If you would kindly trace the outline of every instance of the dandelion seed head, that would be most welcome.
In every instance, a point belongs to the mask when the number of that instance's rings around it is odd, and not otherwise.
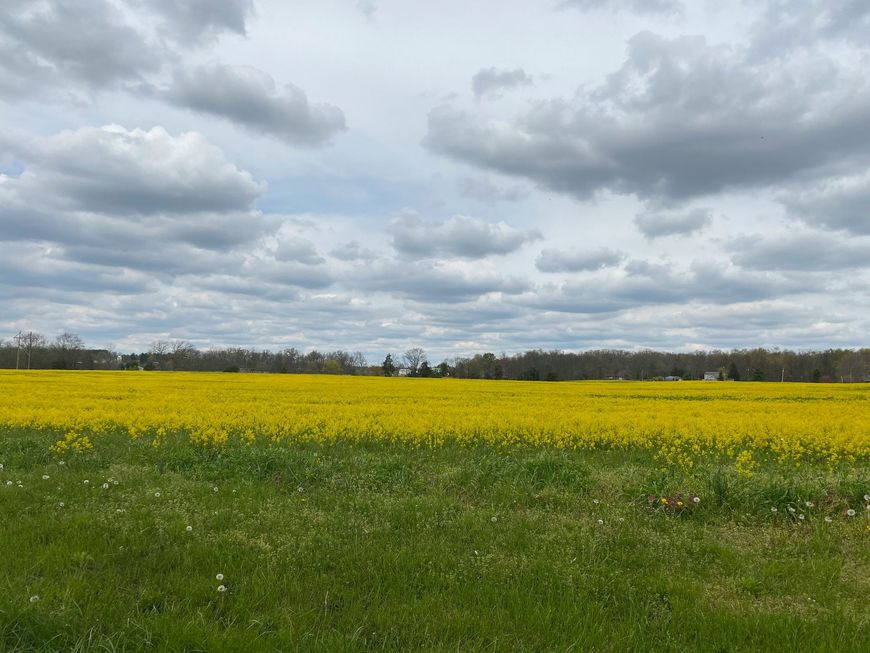
[[[302,486],[298,486],[297,488],[297,492],[300,493],[304,493],[304,488]]]
[[[598,525],[603,525],[604,523],[603,519],[598,519],[597,522]]]
[[[186,531],[188,532],[192,532],[193,528],[191,525],[187,525],[189,526],[186,526]]]
[[[59,504],[58,504],[60,508],[64,508],[65,507],[65,503],[63,502],[59,502]]]
[[[496,516],[492,516],[490,521],[493,523],[497,522],[497,518]]]
[[[218,573],[215,578],[217,579],[215,580],[221,581],[224,579],[224,575],[222,573]]]
[[[798,517],[800,520],[804,520],[805,519],[805,515],[802,513],[798,515]]]
[[[161,494],[159,491],[158,491],[154,493],[154,495],[156,498],[160,498]]]
[[[771,510],[772,513],[777,513],[778,511],[777,507],[772,507]]]
[[[46,474],[42,475],[42,480],[49,480],[50,476]]]
[[[866,501],[870,501],[870,494],[865,494],[864,496],[864,500]]]
[[[225,585],[220,585],[217,587],[217,591],[221,593],[225,592],[227,588],[226,587]]]
[[[102,486],[103,489],[108,489],[110,487],[108,483],[103,483]]]
[[[701,501],[700,497],[696,496],[692,499],[695,504],[701,503],[699,502]]]
[[[829,516],[825,516],[824,519],[825,522],[830,523],[834,520]]]
[[[7,480],[6,483],[7,486],[9,486],[13,485],[13,482],[11,480]]]
[[[215,492],[215,493],[219,491],[219,488],[216,486],[213,487],[213,492]]]
[[[90,483],[91,482],[87,479],[86,478],[83,482],[84,485],[89,485]]]
[[[806,507],[810,508],[814,507],[814,503],[810,501],[806,501],[805,503]]]
[[[35,603],[39,601],[40,599],[41,598],[37,595],[34,595],[29,598],[30,603]]]
[[[65,461],[62,460],[58,462],[59,467],[60,466],[64,466],[65,465]]]
[[[853,517],[856,515],[856,511],[855,510],[850,508],[850,509],[847,510],[846,513],[849,517]]]

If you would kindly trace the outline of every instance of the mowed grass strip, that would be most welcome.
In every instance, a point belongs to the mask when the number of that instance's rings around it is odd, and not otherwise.
[[[219,449],[193,446],[183,438],[168,438],[158,447],[122,436],[103,435],[91,451],[59,457],[48,451],[58,434],[10,431],[0,434],[0,651],[383,651],[870,651],[870,514],[862,497],[870,488],[866,466],[832,472],[821,466],[783,472],[774,464],[746,479],[727,468],[701,466],[690,472],[663,471],[647,452],[446,446],[434,448],[384,443],[229,444]],[[701,497],[678,514],[662,506],[659,497]]]

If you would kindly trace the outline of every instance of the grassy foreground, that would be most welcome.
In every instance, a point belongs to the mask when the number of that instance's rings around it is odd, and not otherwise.
[[[661,471],[648,453],[457,446],[434,448],[384,443],[229,444],[218,450],[168,438],[158,447],[122,436],[103,435],[92,451],[59,457],[48,450],[59,435],[18,430],[0,433],[0,651],[397,651],[870,651],[870,515],[862,496],[870,490],[870,474],[863,465],[847,473],[809,467],[786,475],[772,467],[745,479],[726,469],[700,466],[689,474]],[[687,504],[678,514],[671,509],[681,493]]]

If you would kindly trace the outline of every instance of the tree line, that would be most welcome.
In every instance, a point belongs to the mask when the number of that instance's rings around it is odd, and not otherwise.
[[[52,339],[31,331],[0,340],[0,368],[41,369],[118,369],[156,371],[201,371],[372,375],[542,381],[621,379],[629,380],[700,379],[711,372],[720,380],[751,381],[870,382],[870,349],[829,349],[822,351],[799,351],[762,348],[687,352],[633,351],[604,349],[579,352],[533,350],[513,355],[484,353],[431,362],[423,348],[415,347],[395,355],[388,353],[381,364],[371,364],[362,353],[339,350],[303,352],[292,347],[277,351],[239,347],[199,349],[185,340],[155,340],[145,352],[121,354],[107,349],[88,348],[79,336],[65,332]]]

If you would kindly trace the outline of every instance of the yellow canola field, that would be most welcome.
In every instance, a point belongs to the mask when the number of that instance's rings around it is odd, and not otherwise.
[[[870,459],[870,385],[704,382],[526,382],[331,376],[137,372],[98,372],[0,371],[0,429],[37,429],[60,434],[59,450],[97,446],[101,434],[122,432],[134,438],[147,438],[156,445],[168,435],[181,433],[197,443],[218,446],[230,440],[388,440],[436,446],[445,442],[542,445],[564,448],[639,447],[654,450],[664,461],[689,467],[700,457],[713,454],[730,458],[750,474],[759,454],[771,454],[782,462],[825,459],[832,464]]]

